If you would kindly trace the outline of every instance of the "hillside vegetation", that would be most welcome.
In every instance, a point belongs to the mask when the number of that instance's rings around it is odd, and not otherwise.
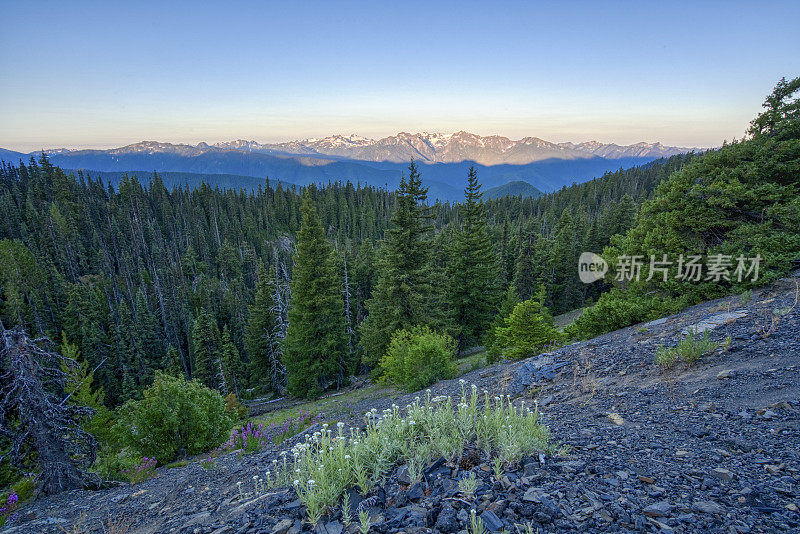
[[[658,316],[700,300],[770,282],[788,271],[800,254],[798,183],[800,153],[797,92],[800,80],[780,82],[743,140],[700,155],[676,156],[534,198],[517,196],[484,200],[478,170],[469,168],[462,204],[430,203],[420,168],[412,162],[395,193],[338,183],[298,190],[266,185],[253,192],[200,188],[168,190],[156,174],[145,189],[136,178],[124,177],[116,190],[85,176],[69,175],[43,158],[26,166],[2,168],[0,239],[0,317],[5,338],[1,370],[13,386],[3,390],[3,421],[11,422],[1,441],[3,481],[43,477],[47,488],[69,489],[81,484],[76,475],[63,484],[37,460],[55,454],[49,440],[28,441],[45,423],[26,408],[39,390],[46,399],[67,398],[56,410],[60,465],[88,467],[105,478],[138,477],[150,472],[153,460],[164,462],[222,445],[227,432],[245,413],[237,399],[258,395],[312,397],[349,384],[353,375],[368,373],[411,390],[454,375],[458,353],[485,343],[489,359],[521,360],[576,337],[585,337]],[[760,276],[750,280],[719,276],[689,282],[670,275],[614,280],[581,284],[575,267],[584,250],[601,250],[617,275],[619,258],[693,254],[762,257]],[[281,436],[246,425],[230,441],[257,449]],[[552,316],[590,304],[598,299],[563,333],[555,328]],[[87,436],[79,454],[64,452],[71,435]],[[42,335],[61,340],[60,349],[38,349]],[[344,487],[340,484],[320,501],[329,508]],[[49,379],[53,361],[65,362],[55,381]],[[36,387],[14,387],[21,376]],[[165,397],[187,398],[171,408]],[[99,457],[95,462],[94,436],[100,439]]]
[[[574,331],[585,338],[669,313],[691,304],[730,293],[739,293],[772,281],[788,272],[800,258],[800,102],[800,77],[790,81],[782,80],[763,104],[764,110],[751,124],[746,137],[696,158],[657,187],[654,196],[642,205],[633,228],[613,238],[603,254],[612,269],[616,287],[600,298],[596,306],[586,311],[576,322]],[[715,259],[720,269],[685,278],[686,264],[680,265],[681,256],[688,262],[691,255]],[[619,274],[620,259],[629,266],[632,257],[644,258],[639,281]],[[647,258],[664,259],[665,254],[670,264],[651,264]],[[751,258],[759,258],[757,272]]]

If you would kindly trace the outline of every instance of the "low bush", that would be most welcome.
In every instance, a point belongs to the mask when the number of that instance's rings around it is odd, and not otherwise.
[[[673,366],[678,358],[690,365],[694,364],[700,357],[711,352],[721,346],[721,344],[710,339],[706,331],[702,336],[697,337],[691,333],[679,341],[678,345],[670,348],[660,347],[656,350],[655,362],[662,367],[669,368]]]
[[[503,325],[494,330],[495,343],[504,358],[515,360],[525,358],[537,354],[547,347],[559,341],[561,336],[553,324],[553,319],[546,307],[537,299],[530,299],[517,304],[509,316],[505,318]]]
[[[200,454],[219,446],[228,438],[233,421],[232,415],[225,410],[225,401],[220,394],[196,381],[188,381],[181,377],[174,377],[158,372],[152,385],[145,390],[141,400],[127,402],[120,408],[116,429],[122,443],[139,456],[154,458],[161,464],[166,464],[180,456]]]
[[[248,408],[241,403],[235,394],[231,392],[225,398],[226,408],[225,408],[227,412],[233,415],[236,420],[242,420],[246,418],[249,412]]]
[[[139,463],[130,468],[122,470],[122,474],[127,478],[130,483],[136,484],[155,477],[156,473],[155,469],[157,462],[155,458],[142,457]]]
[[[676,313],[691,303],[686,299],[666,297],[655,295],[646,295],[633,289],[623,290],[613,287],[609,292],[602,294],[595,305],[587,309],[578,317],[574,323],[565,329],[565,333],[570,337],[581,339],[587,339],[641,322],[648,321]]]
[[[386,353],[379,364],[382,374],[386,379],[408,391],[416,391],[443,379],[455,378],[457,371],[455,360],[456,343],[449,335],[436,333],[426,326],[419,326],[411,329],[398,330],[393,336]]]

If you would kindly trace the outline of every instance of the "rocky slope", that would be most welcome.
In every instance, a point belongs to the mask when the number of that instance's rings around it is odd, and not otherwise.
[[[488,530],[497,531],[528,523],[539,532],[797,532],[800,527],[800,419],[800,307],[797,303],[798,275],[754,293],[748,303],[736,296],[705,303],[668,318],[628,328],[521,362],[501,364],[471,372],[462,379],[498,394],[536,400],[552,433],[566,448],[562,457],[527,457],[518,468],[495,481],[486,458],[476,451],[466,451],[458,467],[437,462],[427,468],[424,481],[410,486],[403,466],[364,502],[354,491],[350,502],[371,513],[374,532],[457,532],[466,530],[473,507]],[[241,532],[292,533],[311,528],[302,523],[303,511],[291,489],[255,493],[252,478],[268,469],[281,450],[271,449],[249,456],[226,455],[210,470],[197,463],[160,472],[156,478],[135,486],[122,486],[98,492],[79,491],[44,498],[25,508],[17,522],[5,526],[8,532],[60,532],[79,523],[85,531],[100,532],[110,524],[135,532],[228,533]],[[685,331],[706,329],[714,341],[731,341],[691,366],[681,365],[664,372],[652,363],[657,347],[675,345]],[[367,400],[343,413],[328,413],[328,420],[356,423],[365,410],[405,403],[415,396],[394,393]],[[355,526],[345,527],[339,510],[316,527],[318,533],[354,532]],[[459,494],[457,480],[471,470],[480,480],[474,501]],[[460,384],[455,380],[434,385],[433,395],[456,394]]]

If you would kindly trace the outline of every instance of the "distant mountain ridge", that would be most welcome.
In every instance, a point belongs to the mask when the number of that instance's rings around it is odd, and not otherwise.
[[[543,194],[542,192],[532,185],[524,181],[513,181],[506,184],[499,186],[486,189],[483,193],[483,199],[488,199],[499,198],[507,196],[522,196],[523,198],[530,197],[534,198]]]
[[[277,180],[298,185],[336,181],[348,181],[392,189],[397,187],[401,176],[412,159],[419,164],[431,198],[454,201],[461,200],[468,168],[474,164],[485,189],[496,187],[515,181],[525,181],[540,192],[550,192],[575,182],[587,181],[604,173],[647,163],[656,159],[693,150],[688,148],[663,146],[659,143],[640,143],[624,146],[594,142],[556,144],[534,137],[527,137],[516,141],[502,136],[480,136],[466,132],[451,134],[403,133],[377,140],[351,135],[269,144],[240,140],[210,145],[204,142],[196,145],[146,141],[111,149],[45,149],[52,163],[63,168],[116,173],[133,171],[187,173],[206,176],[231,175]],[[27,154],[0,149],[0,159],[13,164],[27,161],[42,151]],[[220,183],[230,184],[233,180],[220,178]],[[237,177],[233,182],[246,183]]]
[[[461,131],[453,134],[430,133],[426,132],[413,134],[404,132],[377,140],[370,139],[353,134],[348,136],[336,135],[320,139],[310,139],[273,144],[262,144],[255,141],[240,140],[217,143],[213,146],[221,148],[277,154],[332,156],[374,162],[408,162],[411,158],[432,163],[453,163],[471,161],[484,165],[513,164],[522,165],[551,158],[562,159],[579,159],[597,156],[609,159],[630,158],[660,158],[691,151],[696,149],[685,147],[666,146],[659,143],[640,143],[624,146],[593,141],[578,143],[552,143],[536,137],[527,137],[517,140],[495,135],[485,137]]]

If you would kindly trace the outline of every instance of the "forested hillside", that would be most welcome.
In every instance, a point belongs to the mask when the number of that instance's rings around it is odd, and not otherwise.
[[[3,167],[0,179],[0,316],[6,329],[21,324],[34,335],[44,334],[59,341],[63,332],[92,368],[99,365],[94,382],[106,392],[105,401],[111,407],[136,396],[152,382],[155,370],[162,369],[200,378],[210,386],[246,395],[250,387],[261,393],[284,386],[286,377],[280,357],[281,340],[286,333],[296,238],[301,218],[301,191],[265,184],[253,193],[202,187],[166,189],[160,176],[123,178],[116,188],[106,187],[90,176],[67,174],[44,159],[19,167]],[[538,198],[509,197],[486,200],[480,219],[486,223],[487,248],[500,267],[492,272],[492,300],[486,321],[494,314],[501,294],[512,282],[525,300],[543,283],[554,314],[578,307],[598,294],[600,287],[582,286],[575,276],[576,255],[583,249],[600,250],[612,236],[632,226],[637,204],[651,193],[656,185],[693,156],[676,156],[637,168],[618,172]],[[321,226],[336,255],[337,283],[344,296],[352,356],[348,372],[355,372],[359,361],[375,364],[359,347],[363,320],[385,264],[381,244],[398,204],[398,195],[373,188],[334,183],[319,189],[312,186],[305,189],[319,216]],[[454,305],[449,296],[447,279],[461,280],[452,237],[470,216],[460,204],[434,203],[424,210],[431,229],[423,232],[434,268],[425,267],[439,278],[431,295],[441,327],[454,332]],[[461,340],[479,343],[477,332]]]

